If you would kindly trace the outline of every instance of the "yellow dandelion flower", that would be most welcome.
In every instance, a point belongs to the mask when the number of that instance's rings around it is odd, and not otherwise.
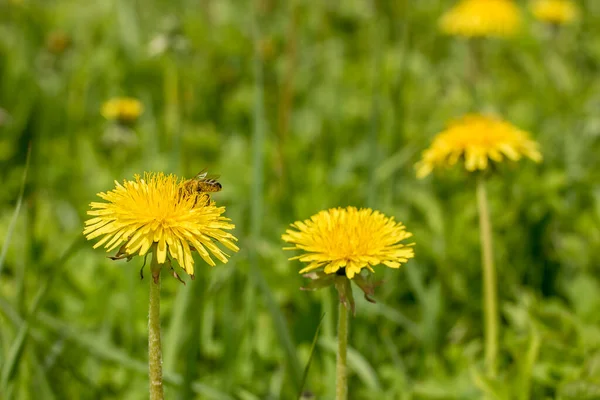
[[[368,208],[360,210],[354,207],[335,208],[320,212],[305,221],[298,221],[290,225],[296,229],[288,229],[282,236],[282,240],[295,245],[283,249],[288,250],[298,249],[307,253],[290,259],[297,259],[308,264],[300,273],[323,269],[325,274],[345,274],[350,280],[364,268],[374,272],[372,267],[381,264],[391,268],[398,268],[409,259],[414,257],[413,243],[405,244],[400,242],[412,236],[405,228],[403,224],[379,212]]]
[[[143,106],[141,102],[135,98],[125,97],[121,97],[115,98],[109,100],[102,105],[101,112],[102,116],[108,120],[115,120],[122,123],[132,123],[136,121],[143,112]]]
[[[570,23],[576,20],[578,16],[578,8],[572,1],[564,0],[536,0],[531,5],[531,9],[533,14],[538,20],[549,23],[558,24],[565,24]]]
[[[116,258],[130,258],[136,255],[143,256],[149,252],[155,251],[158,264],[170,263],[171,259],[177,260],[179,264],[190,276],[194,276],[194,262],[191,251],[196,250],[205,262],[212,266],[216,265],[210,254],[225,264],[228,260],[226,255],[214,242],[219,242],[232,251],[239,251],[235,244],[236,238],[225,230],[235,229],[228,218],[224,217],[225,207],[218,207],[206,195],[185,190],[185,181],[174,176],[161,173],[146,173],[143,178],[136,174],[134,181],[126,181],[122,184],[115,181],[116,188],[106,193],[102,192],[97,195],[107,202],[92,202],[88,214],[94,217],[85,222],[84,234],[88,240],[103,237],[93,247],[97,248],[104,245],[108,252],[119,248]]]
[[[500,162],[505,158],[516,161],[523,157],[527,157],[536,162],[540,162],[542,158],[536,142],[530,139],[528,133],[517,128],[509,123],[493,117],[475,114],[469,114],[450,124],[446,130],[437,135],[430,147],[424,151],[420,162],[416,164],[418,178],[426,177],[435,167],[454,165],[463,156],[467,171],[484,170],[488,167],[490,161]]]
[[[519,9],[513,1],[509,0],[462,0],[448,11],[440,18],[439,23],[440,29],[445,33],[451,35],[469,37],[485,37],[489,36],[498,37],[505,37],[514,35],[519,29],[521,24],[521,17]]]

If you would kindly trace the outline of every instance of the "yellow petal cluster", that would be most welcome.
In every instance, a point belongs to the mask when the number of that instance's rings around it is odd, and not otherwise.
[[[108,120],[115,120],[124,123],[130,123],[134,122],[139,118],[143,111],[143,106],[141,102],[135,98],[125,97],[118,97],[106,101],[102,106],[101,113],[104,118]]]
[[[439,23],[440,29],[445,33],[450,35],[468,37],[506,37],[514,35],[519,29],[521,24],[521,15],[518,7],[512,0],[462,0],[448,11],[440,18]]]
[[[538,20],[549,23],[558,24],[567,24],[576,20],[578,16],[578,8],[574,2],[567,0],[536,0],[531,5],[531,9],[533,14]]]
[[[469,114],[451,123],[446,130],[438,134],[429,148],[423,152],[422,159],[416,166],[418,178],[426,177],[435,167],[451,166],[457,163],[460,159],[464,159],[465,167],[468,171],[485,170],[489,165],[490,161],[500,162],[506,158],[516,161],[523,157],[529,158],[536,162],[541,162],[542,156],[538,149],[538,144],[529,138],[529,134],[504,121],[494,117],[476,114]]]
[[[283,240],[294,245],[283,249],[288,250],[302,250],[305,254],[290,259],[297,259],[308,264],[300,273],[321,269],[328,274],[340,273],[340,269],[344,268],[345,274],[350,280],[364,268],[374,272],[372,267],[381,264],[391,268],[399,268],[401,264],[414,257],[413,243],[405,244],[400,242],[412,236],[402,223],[394,221],[393,217],[387,217],[378,211],[374,211],[370,208],[360,209],[352,207],[324,210],[304,221],[298,221],[290,225],[295,229],[288,229],[282,236]]]
[[[85,222],[84,234],[88,240],[102,237],[93,247],[96,248],[104,245],[108,252],[120,248],[119,254],[127,256],[144,255],[155,246],[157,260],[160,265],[174,258],[189,275],[194,275],[194,262],[191,251],[195,250],[211,266],[216,265],[210,254],[225,264],[228,260],[227,256],[214,242],[219,242],[234,252],[239,250],[235,244],[236,238],[230,233],[224,231],[234,229],[229,219],[221,215],[225,212],[225,207],[218,207],[204,194],[191,193],[185,189],[185,181],[174,176],[161,173],[146,173],[143,178],[136,174],[134,181],[125,181],[121,184],[115,181],[116,188],[108,192],[97,194],[106,202],[92,202],[88,214],[94,217]]]

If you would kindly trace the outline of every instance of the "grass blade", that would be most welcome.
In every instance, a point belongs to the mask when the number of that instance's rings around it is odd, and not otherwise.
[[[84,349],[91,355],[105,362],[112,362],[122,367],[139,373],[146,376],[148,372],[147,362],[133,358],[128,354],[113,344],[96,336],[73,328],[70,324],[60,320],[46,313],[39,313],[39,321],[51,330]],[[204,398],[220,400],[233,400],[233,398],[220,390],[199,382],[195,382],[192,386],[194,392],[201,394]],[[183,382],[183,378],[181,375],[164,371],[164,381],[172,385],[181,386]]]
[[[311,346],[308,360],[304,369],[303,375],[300,384],[300,388],[297,398],[302,400],[304,385],[305,385],[309,370],[311,364],[318,339],[321,326],[325,316],[325,314],[323,314],[318,323],[313,339]]]
[[[24,322],[19,329],[19,331],[16,337],[13,341],[9,350],[7,358],[3,366],[1,375],[0,376],[0,392],[7,392],[9,382],[11,381],[15,374],[23,351],[24,345],[29,329],[29,322]]]
[[[22,205],[22,201],[24,196],[24,192],[27,179],[27,174],[29,169],[31,153],[31,142],[28,147],[25,165],[25,169],[24,169],[19,193],[13,214],[8,228],[6,237],[2,246],[2,249],[0,253],[0,276],[1,276],[4,263],[5,259],[10,243],[12,236],[20,211]]]
[[[14,376],[18,365],[20,361],[29,331],[30,327],[29,322],[36,313],[41,302],[47,293],[50,287],[54,277],[59,274],[55,273],[48,278],[38,290],[30,306],[29,310],[28,317],[22,321],[16,337],[11,344],[6,362],[3,365],[0,377],[0,390],[3,392],[7,390],[7,386]],[[57,260],[55,265],[64,265],[69,258],[73,255],[83,242],[83,237],[78,237],[61,257]]]

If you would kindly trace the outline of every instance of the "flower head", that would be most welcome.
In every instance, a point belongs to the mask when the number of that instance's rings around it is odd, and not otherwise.
[[[461,0],[460,2],[444,14],[439,21],[439,26],[444,33],[451,35],[469,37],[485,37],[489,36],[498,37],[504,37],[511,36],[517,32],[521,23],[521,16],[517,5],[510,0]]]
[[[542,158],[536,142],[530,139],[528,133],[517,128],[509,123],[493,117],[475,114],[469,114],[450,124],[446,130],[437,135],[430,147],[424,151],[421,161],[416,165],[417,171],[417,176],[421,178],[426,176],[436,167],[453,165],[464,156],[465,167],[468,171],[483,170],[487,169],[490,161],[500,162],[505,158],[516,161],[525,156],[536,162],[540,162]]]
[[[136,121],[143,112],[143,107],[140,101],[134,98],[126,97],[121,97],[115,98],[109,100],[102,105],[101,113],[104,118],[126,124],[130,124]]]
[[[576,20],[578,16],[578,10],[576,5],[572,1],[566,0],[536,0],[531,4],[532,13],[538,20],[549,23],[557,24],[557,25],[570,23]]]
[[[166,175],[162,173],[146,173],[143,178],[136,174],[134,181],[125,181],[121,184],[115,181],[116,188],[108,192],[97,195],[107,202],[92,202],[88,214],[94,217],[85,222],[84,234],[88,240],[103,237],[93,246],[96,248],[104,245],[108,252],[119,248],[117,255],[113,259],[130,258],[136,255],[143,256],[149,252],[156,252],[155,256],[158,264],[170,263],[171,259],[176,259],[185,272],[194,277],[194,262],[191,251],[195,250],[211,266],[216,265],[210,254],[225,264],[228,260],[227,256],[214,242],[219,242],[232,251],[240,250],[234,243],[237,239],[230,233],[224,231],[235,228],[224,215],[225,208],[216,206],[207,195],[186,189],[186,181],[177,179],[174,175]]]
[[[414,257],[413,244],[405,244],[400,242],[412,236],[402,223],[397,222],[381,213],[370,209],[358,209],[354,207],[336,208],[320,212],[305,221],[298,221],[290,225],[295,229],[288,229],[282,237],[283,240],[295,246],[284,249],[289,250],[299,249],[306,253],[293,258],[309,264],[299,272],[304,273],[316,270],[321,270],[326,274],[344,274],[351,280],[365,268],[374,273],[373,266],[383,264],[391,268],[399,268],[401,264]]]
[[[46,49],[50,52],[54,54],[59,55],[63,53],[71,46],[72,40],[70,36],[66,33],[62,31],[52,31],[47,37],[46,40]]]

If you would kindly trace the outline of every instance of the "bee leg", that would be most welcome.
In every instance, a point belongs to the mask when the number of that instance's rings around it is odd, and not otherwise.
[[[210,195],[206,194],[208,193],[202,193],[201,191],[201,198],[205,196],[206,196],[206,203],[205,201],[204,206],[206,206],[210,205]],[[197,204],[198,200],[198,198],[196,198],[194,205],[195,206]]]

